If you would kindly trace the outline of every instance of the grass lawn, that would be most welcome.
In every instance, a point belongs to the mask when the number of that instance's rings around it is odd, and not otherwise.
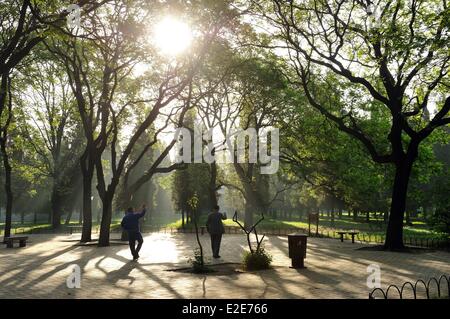
[[[50,231],[52,228],[51,224],[47,223],[39,223],[35,224],[31,222],[25,223],[13,223],[11,230],[12,234],[31,233],[41,231]],[[120,226],[120,220],[113,220],[111,223],[111,229],[113,229]],[[66,225],[61,225],[61,229],[63,229],[67,226],[79,226],[78,222],[73,221]],[[4,235],[4,223],[0,223],[0,235]],[[99,228],[99,223],[93,221],[92,226],[93,230]]]
[[[371,218],[370,223],[361,220],[355,221],[350,217],[344,215],[341,219],[335,218],[334,224],[328,217],[321,217],[319,224],[319,232],[328,233],[331,237],[334,231],[339,231],[352,230],[359,231],[361,236],[363,235],[384,236],[386,231],[386,226],[382,221]],[[426,239],[448,239],[450,235],[443,233],[437,232],[431,229],[423,221],[413,221],[411,226],[404,226],[404,237],[410,237]],[[297,229],[308,230],[308,225],[307,221],[281,220],[266,217],[259,225],[258,229],[263,230],[281,230],[290,229],[294,231]],[[181,219],[168,224],[164,227],[173,228],[181,228],[182,224]],[[225,226],[239,226],[229,218],[223,221]],[[198,225],[203,226],[206,222],[206,216],[202,215],[199,219]],[[194,227],[193,223],[184,226],[189,229]],[[311,224],[311,231],[315,232],[315,226]]]
[[[336,237],[335,231],[348,230],[360,231],[360,236],[372,236],[376,237],[380,240],[384,237],[386,229],[386,225],[379,219],[370,218],[370,224],[360,217],[356,222],[352,217],[344,216],[340,219],[336,217],[334,223],[326,216],[320,217],[319,228],[320,233]],[[308,230],[308,223],[304,220],[283,220],[270,218],[266,217],[259,225],[258,229],[261,231],[290,230],[294,231],[297,229]],[[437,232],[431,229],[423,221],[413,221],[411,226],[404,226],[404,237],[411,237],[419,239],[449,239],[449,235],[444,233]],[[38,231],[51,231],[51,224],[47,223],[40,223],[36,224],[30,223],[13,223],[12,234],[28,233]],[[181,228],[182,224],[181,219],[171,222],[163,219],[153,219],[145,224],[148,226],[154,226],[172,228]],[[112,230],[119,228],[121,219],[116,217],[112,220],[111,227]],[[230,215],[229,218],[223,221],[225,226],[239,226],[233,221]],[[206,225],[206,215],[201,215],[198,223],[198,227]],[[93,230],[98,230],[99,226],[98,221],[93,221]],[[0,223],[0,236],[4,231],[4,223]],[[189,229],[195,228],[192,223],[184,226]],[[74,226],[80,225],[73,220],[69,225]],[[315,233],[315,226],[311,224],[311,231]],[[63,229],[67,225],[61,225]]]

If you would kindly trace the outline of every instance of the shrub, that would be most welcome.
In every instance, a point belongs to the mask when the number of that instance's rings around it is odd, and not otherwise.
[[[269,269],[272,261],[272,256],[263,249],[265,248],[261,248],[253,252],[246,251],[244,255],[243,260],[243,266],[245,270],[258,270]]]
[[[448,234],[450,234],[450,205],[447,207],[439,207],[428,220],[428,222],[432,227],[434,230],[447,233]]]

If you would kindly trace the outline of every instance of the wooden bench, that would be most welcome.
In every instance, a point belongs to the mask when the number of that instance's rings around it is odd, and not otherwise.
[[[351,231],[337,231],[339,232],[335,232],[340,235],[340,239],[342,243],[344,240],[344,235],[347,234],[351,235],[352,239],[352,243],[356,242],[355,241],[354,238],[355,240],[355,235],[359,234],[359,232]]]
[[[12,236],[10,237],[6,237],[4,240],[5,243],[7,248],[13,248],[13,245],[14,241],[19,241],[19,247],[25,247],[26,245],[26,241],[28,240],[28,236]]]
[[[68,228],[71,235],[74,233],[74,229],[76,231],[80,231],[81,233],[83,226],[81,225],[73,225],[71,226],[65,226]]]

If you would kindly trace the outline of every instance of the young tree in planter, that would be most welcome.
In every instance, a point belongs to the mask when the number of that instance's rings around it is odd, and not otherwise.
[[[249,228],[241,224],[238,219],[237,212],[236,210],[233,216],[233,221],[238,224],[241,229],[245,232],[247,238],[247,242],[249,247],[249,252],[244,255],[244,267],[249,270],[267,269],[270,265],[272,259],[270,255],[265,252],[262,245],[265,235],[260,238],[258,235],[256,228],[258,224],[264,220],[264,214],[262,214],[260,219]],[[254,233],[256,241],[256,247],[254,248],[251,242],[250,235]]]
[[[199,271],[201,272],[205,270],[204,260],[203,249],[199,236],[198,227],[198,209],[199,199],[196,193],[194,193],[194,195],[189,199],[187,203],[190,209],[193,218],[195,230],[197,243],[199,247],[199,255],[194,257],[195,258],[194,263],[194,270]]]
[[[286,74],[292,86],[304,91],[309,103],[340,129],[363,144],[375,162],[394,165],[395,171],[389,220],[384,248],[390,250],[403,249],[403,226],[408,184],[413,166],[418,156],[420,144],[437,128],[449,124],[450,98],[448,94],[449,81],[448,72],[450,57],[448,52],[449,30],[449,11],[447,2],[403,1],[380,1],[376,6],[370,2],[344,0],[333,2],[324,0],[307,2],[274,0],[264,1],[252,1],[258,14],[266,17],[265,21],[273,26],[275,40],[271,44],[263,43],[265,47],[285,49],[287,59],[292,67],[294,74]],[[385,110],[391,118],[390,127],[386,128],[383,141],[376,140],[369,129],[371,120],[362,113],[376,109]],[[427,120],[424,114],[430,113],[431,100],[438,110]],[[336,104],[336,99],[329,96],[339,97],[340,102]]]

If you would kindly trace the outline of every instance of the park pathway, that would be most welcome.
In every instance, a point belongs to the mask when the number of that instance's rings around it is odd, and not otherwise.
[[[359,250],[364,244],[344,242],[334,239],[309,238],[307,257],[305,261],[306,269],[297,270],[289,268],[290,260],[287,255],[287,236],[269,236],[265,242],[265,247],[273,256],[273,270],[227,275],[197,275],[167,270],[186,266],[196,244],[194,234],[174,234],[152,233],[146,235],[139,262],[131,262],[128,246],[120,244],[99,248],[94,245],[76,246],[78,235],[31,235],[29,244],[26,248],[0,249],[0,298],[367,298],[370,290],[367,286],[367,267],[372,264],[378,264],[381,270],[381,284],[383,288],[390,284],[400,284],[408,280],[425,279],[443,274],[450,274],[450,252],[428,251],[424,253],[400,253]],[[220,262],[239,262],[246,247],[245,235],[224,235],[221,252],[222,258]],[[71,289],[67,287],[66,280],[73,264],[80,265],[82,272],[81,289]],[[211,253],[207,234],[201,237],[208,257]]]

